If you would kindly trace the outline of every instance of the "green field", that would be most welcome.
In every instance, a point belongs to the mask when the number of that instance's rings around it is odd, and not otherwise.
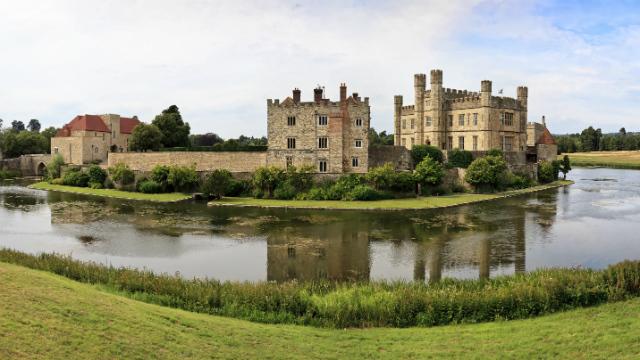
[[[640,354],[640,299],[632,300],[566,312],[534,319],[471,325],[456,325],[430,328],[333,330],[289,325],[268,325],[189,312],[143,303],[106,292],[97,287],[78,283],[58,276],[0,262],[0,358],[7,359],[61,358],[80,359],[124,358],[128,359],[167,358],[273,359],[318,358],[336,359],[383,358],[423,359],[433,357],[482,358],[508,357],[513,358],[638,358]]]
[[[31,188],[41,190],[54,191],[87,195],[133,200],[138,200],[160,202],[175,202],[190,199],[191,195],[180,193],[150,194],[135,192],[122,191],[113,189],[95,189],[79,187],[49,184],[48,182],[39,182],[28,186]]]
[[[597,151],[599,152],[577,153],[568,153],[572,166],[593,166],[619,168],[634,169],[640,169],[640,151]],[[558,157],[560,160],[564,155],[564,154]]]
[[[568,185],[572,183],[571,181],[558,181],[550,184],[535,186],[530,188],[490,194],[475,194],[469,193],[440,196],[369,201],[329,201],[307,200],[285,200],[226,197],[220,200],[215,200],[208,203],[212,206],[238,206],[261,207],[295,208],[318,209],[342,209],[365,210],[395,210],[418,209],[441,208],[455,206],[524,194]]]

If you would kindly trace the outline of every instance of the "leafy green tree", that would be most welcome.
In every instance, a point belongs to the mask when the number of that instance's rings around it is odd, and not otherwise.
[[[58,130],[54,127],[48,127],[43,130],[39,133],[45,138],[46,142],[46,152],[49,153],[51,152],[51,138],[55,136]]]
[[[51,180],[59,178],[61,175],[61,168],[64,164],[64,160],[62,156],[59,154],[57,154],[52,157],[52,161],[47,165],[47,172],[46,176],[47,180],[51,181]]]
[[[190,135],[190,140],[191,146],[212,146],[216,144],[222,143],[225,141],[220,136],[214,133],[207,133],[205,134],[196,134]]]
[[[594,129],[591,125],[586,129],[584,129],[580,135],[581,150],[587,152],[600,150],[601,141],[602,133],[600,129]]]
[[[163,110],[161,114],[156,116],[152,122],[159,129],[163,136],[162,139],[162,145],[165,147],[189,147],[189,138],[190,128],[189,124],[184,122],[177,106],[172,104],[169,108]]]
[[[133,171],[127,165],[123,163],[118,163],[108,169],[109,174],[113,182],[119,183],[121,185],[128,185],[132,184],[135,180],[135,175]]]
[[[168,180],[170,171],[170,167],[166,165],[156,165],[152,170],[151,179],[160,186],[162,192],[168,192],[170,186]]]
[[[561,171],[563,174],[563,179],[566,180],[566,176],[568,172],[569,173],[572,168],[571,169],[570,159],[568,155],[564,155],[562,162]]]
[[[504,154],[503,150],[497,148],[494,148],[490,149],[486,152],[486,156],[492,156],[503,157],[504,155]]]
[[[172,166],[169,168],[169,172],[167,180],[170,187],[176,191],[183,192],[187,193],[192,191],[198,187],[199,180],[198,175],[195,169],[195,165],[190,167],[184,166]]]
[[[551,162],[545,161],[541,161],[538,165],[538,181],[541,183],[549,183],[554,181],[554,168]]]
[[[155,151],[159,150],[162,144],[163,135],[159,128],[152,124],[149,125],[142,123],[133,128],[129,144],[130,151],[140,151],[144,152],[150,150]]]
[[[415,145],[411,150],[411,155],[414,165],[419,164],[425,157],[429,156],[434,160],[441,163],[444,162],[444,156],[441,150],[435,146],[427,145]]]
[[[255,195],[260,198],[261,197],[271,198],[273,196],[273,192],[278,185],[285,180],[286,176],[284,170],[277,167],[272,166],[268,167],[261,167],[256,170],[253,175],[252,180],[255,189],[257,190]]]
[[[473,154],[469,151],[458,149],[453,149],[448,152],[448,164],[453,167],[463,168],[467,168],[473,160]]]
[[[204,181],[201,187],[201,191],[205,194],[212,196],[215,198],[220,198],[227,194],[231,187],[232,183],[232,177],[231,173],[227,170],[223,169],[216,169],[211,173],[206,176]]]
[[[394,145],[394,134],[389,134],[388,135],[386,131],[382,131],[378,134],[372,126],[369,130],[369,143],[371,146],[380,145]]]
[[[413,176],[416,182],[422,186],[432,186],[440,184],[445,175],[443,165],[435,160],[428,156],[427,156],[416,166],[414,171]]]
[[[12,128],[12,129],[17,132],[20,132],[25,130],[25,126],[23,122],[21,121],[15,120],[11,122]]]
[[[485,156],[474,160],[469,166],[466,171],[465,177],[465,181],[475,186],[477,191],[487,188],[495,189],[497,187],[507,170],[507,165],[504,159],[499,156]]]
[[[32,132],[40,132],[41,126],[39,120],[35,119],[31,119],[28,124],[27,127],[28,130]]]
[[[90,184],[94,185],[93,188],[101,188],[103,185],[107,177],[107,175],[106,171],[101,168],[101,167],[97,165],[93,165],[88,168],[89,182]]]
[[[6,131],[2,133],[2,138],[0,142],[0,148],[5,157],[11,158],[20,156],[26,154],[40,154],[48,152],[47,141],[42,134],[25,131],[17,132],[13,131]]]

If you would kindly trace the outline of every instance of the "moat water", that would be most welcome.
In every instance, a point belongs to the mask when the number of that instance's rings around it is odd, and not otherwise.
[[[529,195],[450,209],[392,212],[262,209],[207,207],[205,203],[155,204],[31,190],[22,185],[6,182],[0,188],[0,246],[31,253],[54,252],[106,264],[150,269],[157,272],[178,273],[185,277],[208,277],[224,280],[275,281],[320,279],[355,280],[399,279],[431,281],[446,277],[473,278],[519,273],[543,267],[585,267],[598,269],[625,259],[640,259],[640,171],[607,169],[575,169],[568,177],[576,182],[570,187],[550,190]]]

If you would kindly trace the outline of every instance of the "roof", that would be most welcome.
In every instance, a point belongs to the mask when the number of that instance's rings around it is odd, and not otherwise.
[[[553,137],[549,131],[545,126],[540,137],[538,138],[537,143],[538,144],[552,145],[556,145],[555,139]]]
[[[90,115],[86,114],[77,116],[67,124],[62,127],[56,134],[57,137],[66,137],[71,136],[71,131],[92,131],[109,133],[111,131],[100,115]],[[141,123],[137,118],[130,118],[120,117],[120,133],[125,134],[131,134],[134,127]]]

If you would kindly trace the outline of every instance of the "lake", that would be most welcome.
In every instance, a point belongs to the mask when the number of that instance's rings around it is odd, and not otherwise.
[[[6,182],[0,186],[0,246],[31,253],[54,252],[105,264],[149,269],[157,272],[178,273],[187,278],[206,277],[224,280],[263,281],[311,280],[324,278],[339,280],[407,280],[434,281],[447,277],[472,279],[525,272],[544,267],[584,267],[598,269],[625,259],[640,259],[640,171],[630,170],[579,168],[568,174],[574,185],[523,196],[447,209],[393,212],[265,209],[208,207],[203,203],[156,204],[31,190],[22,185]]]

